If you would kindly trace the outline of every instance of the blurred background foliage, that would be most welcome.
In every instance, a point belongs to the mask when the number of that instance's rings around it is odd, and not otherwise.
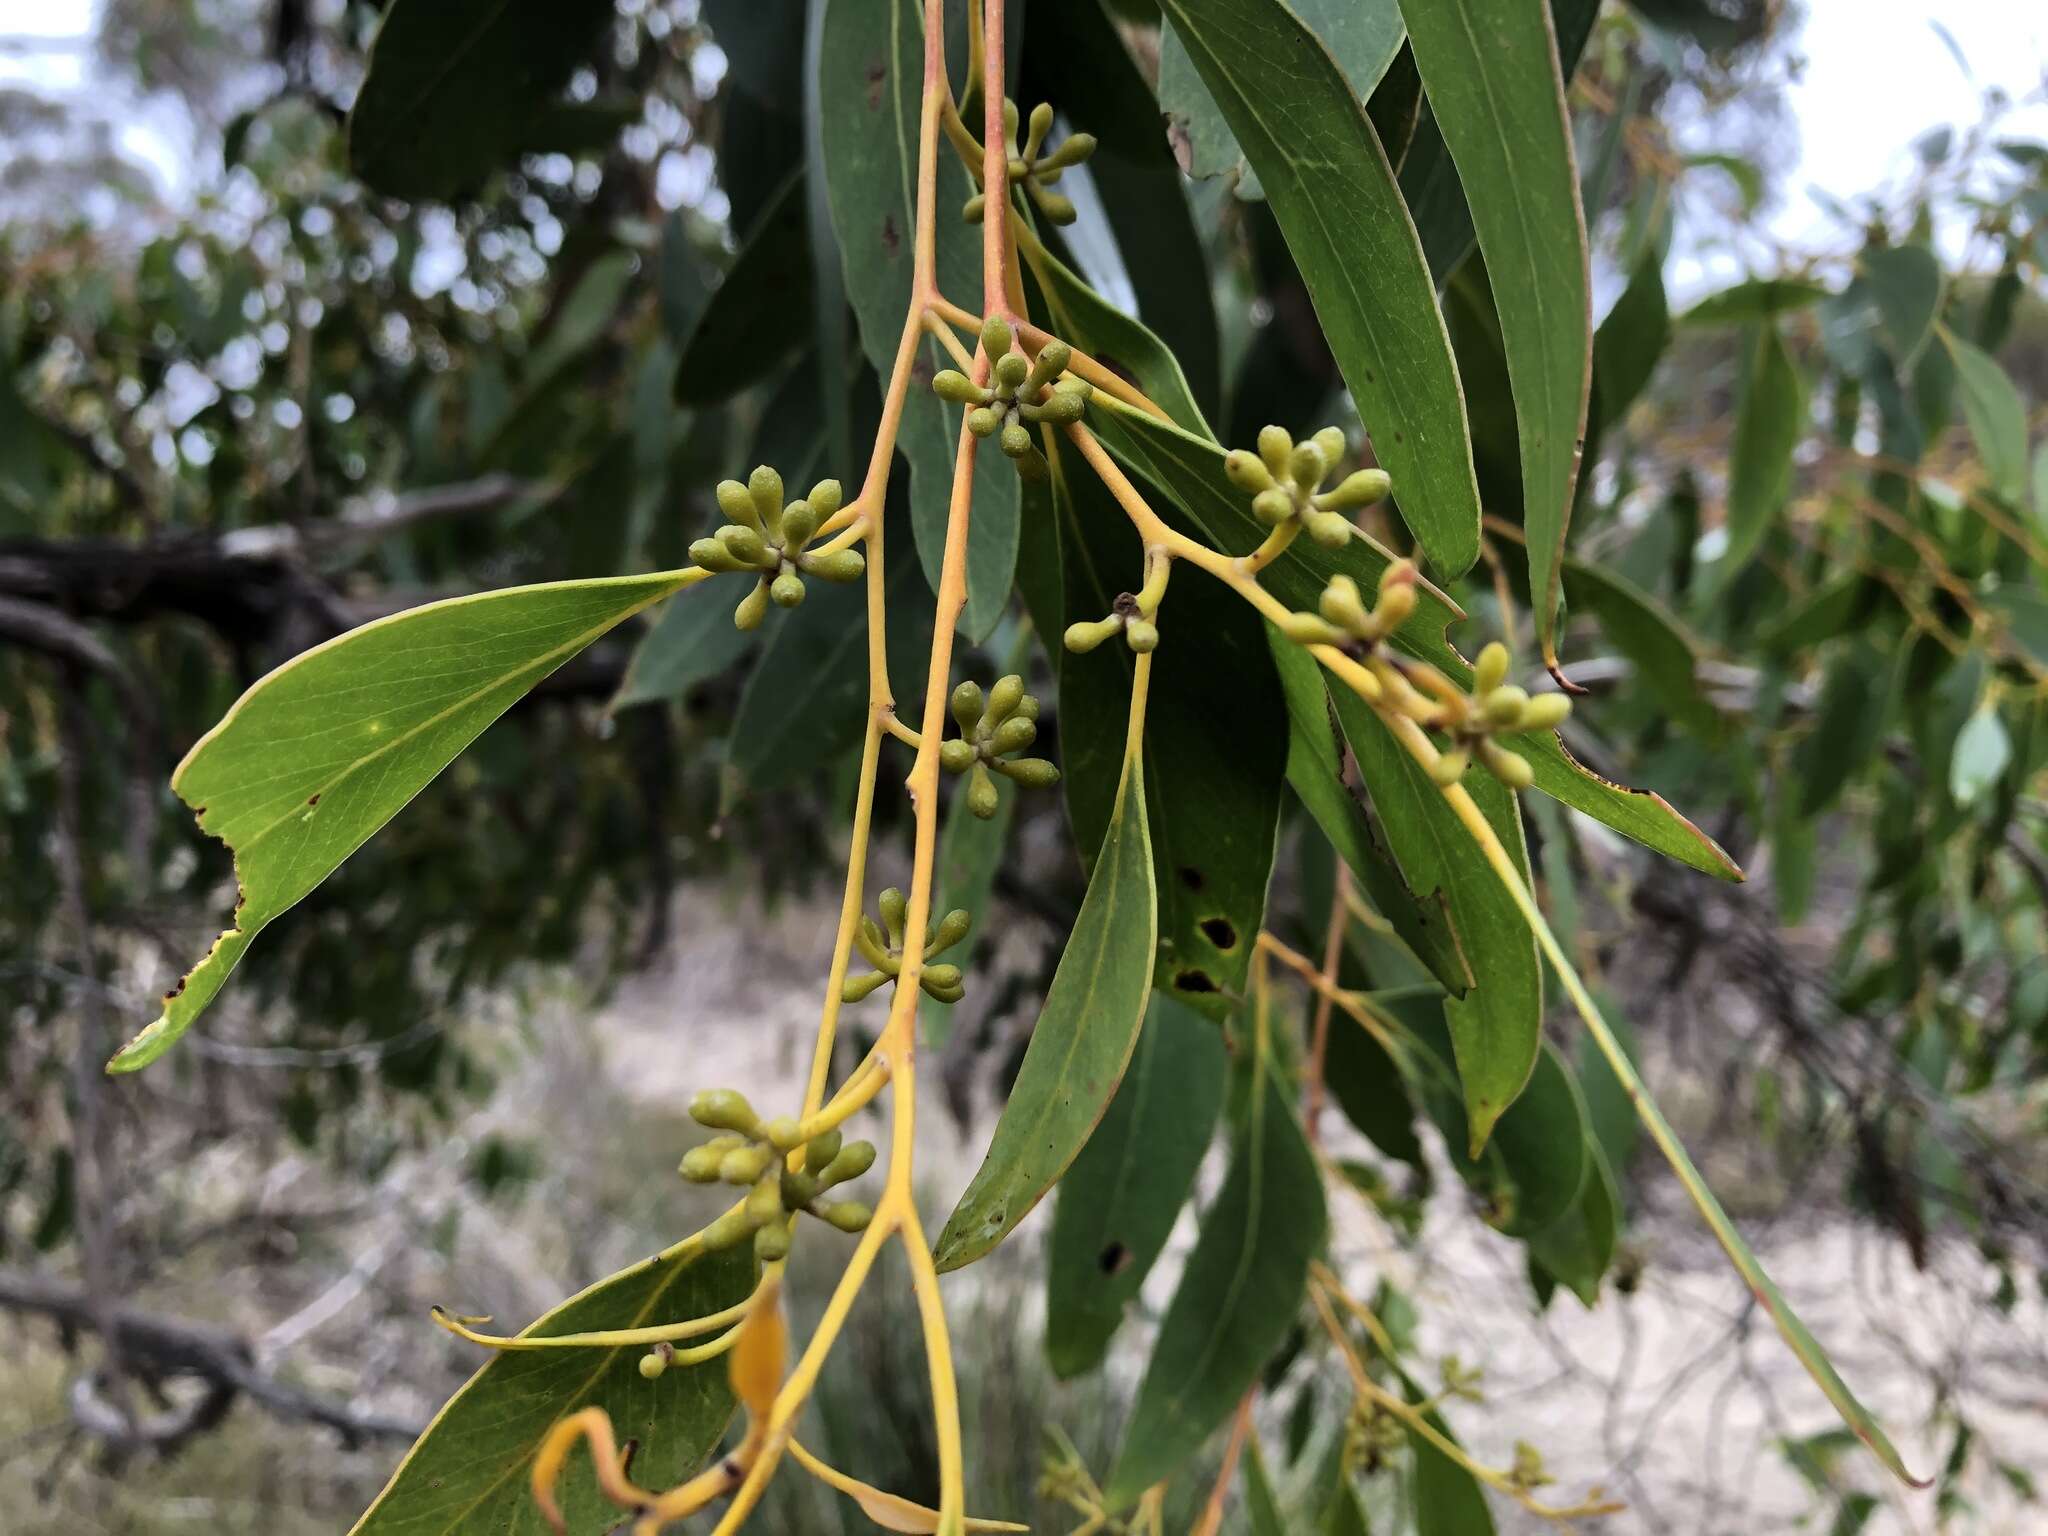
[[[170,768],[249,681],[313,642],[427,599],[516,582],[664,567],[716,520],[710,486],[741,463],[848,469],[873,386],[817,391],[819,349],[850,334],[834,288],[814,289],[795,7],[645,0],[569,8],[590,37],[492,174],[407,203],[350,174],[343,126],[379,16],[366,0],[103,0],[81,41],[103,94],[0,83],[0,1203],[0,1306],[104,1334],[115,1297],[223,1326],[190,1290],[223,1223],[242,1265],[286,1280],[243,1298],[287,1311],[363,1265],[265,1207],[258,1180],[223,1207],[192,1170],[305,1161],[340,1208],[434,1166],[406,1241],[449,1249],[461,1211],[490,1223],[529,1186],[610,1205],[603,1241],[673,1225],[649,1199],[594,1177],[530,1107],[612,985],[674,949],[679,891],[800,899],[841,833],[845,773],[742,783],[723,755],[749,691],[773,695],[776,635],[737,637],[716,604],[679,605],[556,674],[248,956],[237,995],[159,1072],[108,1089],[98,1066],[220,925],[232,874],[164,789]],[[1633,1023],[1653,1081],[1681,1083],[1679,1119],[1724,1156],[1711,1166],[1777,1221],[1843,1208],[1922,1267],[1964,1250],[1994,1312],[2037,1297],[2048,1213],[2038,1083],[2048,1035],[2046,447],[2048,146],[2008,130],[2012,101],[1915,141],[1910,170],[1880,190],[1840,189],[1830,229],[1795,249],[1774,235],[1801,31],[1797,7],[1758,0],[1642,0],[1599,10],[1571,91],[1596,274],[1596,386],[1566,579],[1565,670],[1594,693],[1567,738],[1596,770],[1663,793],[1736,855],[1751,884],[1709,892],[1545,802],[1530,828],[1547,907]],[[1185,184],[1207,263],[1224,440],[1354,416],[1265,204],[1230,170]],[[181,1388],[123,1430],[102,1411],[123,1367],[182,1381],[174,1353],[136,1346],[35,1365],[57,1417],[0,1423],[3,1501],[64,1487],[114,1529],[170,1529],[118,1487],[125,1467],[172,1450],[206,1467],[209,1400]],[[276,1449],[330,1434],[361,1448],[328,1495],[256,1479],[252,1506],[349,1511],[442,1375],[383,1362],[393,1410],[352,1374],[346,1337],[259,1351]],[[1484,266],[1470,254],[1444,273],[1443,301],[1471,404],[1489,550],[1457,594],[1487,633],[1527,629],[1513,414]],[[980,1075],[1013,1059],[1055,949],[1008,944],[1009,983],[947,1050],[956,1114],[974,1116]],[[1082,889],[1063,818],[1049,800],[1021,807],[998,899],[1063,930]],[[1156,315],[1085,200],[1074,256],[1190,355],[1211,314]],[[1111,7],[1141,68],[1158,69],[1157,15],[1133,0]],[[1328,909],[1311,848],[1276,893],[1282,913]],[[188,158],[169,179],[135,148],[136,102]],[[1811,1445],[1796,1463],[1828,1509],[1856,1509]],[[1629,1206],[1646,1226],[1669,1193],[1622,1165]],[[1012,1404],[1023,1446],[1010,1488],[1029,1488],[1037,1410]],[[1386,1184],[1383,1208],[1412,1231],[1424,1189]],[[1975,1454],[1957,1411],[1955,1478]],[[1938,1362],[1924,1396],[1953,1411]],[[1161,124],[1189,165],[1188,123]],[[1643,1248],[1608,1283],[1636,1284]]]

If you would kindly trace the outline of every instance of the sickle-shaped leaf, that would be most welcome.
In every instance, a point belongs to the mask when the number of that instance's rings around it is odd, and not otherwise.
[[[1052,311],[1053,328],[1061,337],[1132,381],[1182,428],[1206,439],[1214,436],[1197,404],[1178,357],[1147,327],[1104,299],[1066,264],[1049,255],[1043,269],[1047,282],[1045,297]]]
[[[1247,500],[1225,476],[1223,451],[1214,444],[1098,395],[1088,415],[1092,429],[1119,460],[1169,496],[1217,547],[1234,556],[1251,552],[1268,531],[1251,514]],[[1723,850],[1655,793],[1627,788],[1596,775],[1573,758],[1555,733],[1538,733],[1505,743],[1531,761],[1540,790],[1646,846],[1719,879],[1740,880],[1742,872]],[[1331,575],[1350,574],[1362,591],[1373,592],[1392,557],[1372,540],[1359,537],[1334,553],[1301,538],[1263,574],[1264,585],[1292,609],[1312,611]],[[1423,582],[1417,609],[1395,638],[1402,649],[1437,666],[1461,684],[1469,685],[1471,669],[1444,640],[1445,626],[1464,615],[1448,598]]]
[[[866,357],[885,382],[893,366],[912,289],[916,178],[922,91],[922,27],[917,0],[825,0],[819,86],[827,189],[847,287]],[[897,444],[910,465],[912,522],[916,548],[929,584],[937,590],[944,549],[960,414],[933,395],[928,385],[935,370],[952,365],[928,339],[913,370]],[[960,631],[973,642],[987,638],[1007,606],[1018,553],[1020,491],[1015,466],[998,451],[977,452],[967,563],[968,602],[960,617]],[[958,213],[972,191],[955,155],[942,148],[936,168],[937,283],[949,299],[976,308],[982,287],[979,226],[964,225]]]
[[[620,1440],[639,1441],[631,1475],[643,1486],[663,1489],[691,1476],[719,1444],[736,1408],[722,1355],[693,1365],[676,1364],[652,1382],[638,1370],[645,1347],[510,1350],[492,1356],[440,1410],[349,1536],[464,1536],[484,1530],[509,1536],[547,1536],[549,1529],[530,1490],[530,1464],[548,1433],[563,1417],[589,1407],[605,1409]],[[746,1298],[755,1274],[750,1250],[736,1249],[712,1256],[655,1256],[598,1282],[534,1321],[521,1338],[654,1326],[719,1313]],[[606,1531],[622,1513],[599,1490],[586,1455],[572,1455],[556,1492],[571,1531]]]
[[[1064,1181],[1056,1204],[1047,1270],[1048,1294],[1045,1344],[1051,1367],[1064,1380],[1099,1365],[1116,1330],[1165,1244],[1206,1152],[1223,1099],[1226,1063],[1220,1028],[1166,994],[1155,992],[1133,1059],[1113,1102]]]
[[[212,1000],[262,927],[303,898],[529,689],[621,621],[696,579],[689,571],[520,587],[439,602],[366,625],[303,653],[251,687],[189,753],[173,775],[172,787],[194,810],[202,829],[230,846],[240,887],[234,925],[165,999],[163,1013],[116,1054],[109,1071],[138,1070],[164,1053]]]
[[[1434,116],[1456,166],[1496,298],[1519,428],[1524,516],[1530,551],[1532,601],[1538,637],[1547,661],[1554,660],[1553,626],[1559,593],[1560,569],[1586,419],[1591,363],[1590,287],[1584,218],[1550,11],[1535,0],[1401,0],[1411,45]]]
[[[1749,323],[1812,305],[1830,296],[1830,289],[1819,282],[1798,278],[1752,279],[1703,298],[1677,319],[1680,326],[1723,325]]]
[[[1327,1217],[1320,1173],[1277,1071],[1262,1056],[1222,1190],[1204,1215],[1199,1236],[1161,1327],[1136,1398],[1121,1450],[1103,1491],[1109,1508],[1122,1508],[1182,1465],[1225,1418],[1291,1330],[1306,1284],[1309,1261],[1322,1247]]]
[[[800,168],[783,178],[699,316],[678,358],[672,393],[677,404],[699,406],[726,400],[770,374],[811,332],[813,310],[805,177]]]
[[[1939,311],[1944,279],[1938,259],[1924,245],[1868,248],[1857,257],[1857,269],[1870,289],[1900,369],[1908,368],[1916,360],[1931,331]]]
[[[2005,370],[1987,353],[1941,326],[1936,333],[1952,357],[1961,391],[1965,419],[1995,493],[2014,507],[2024,504],[2027,473],[2027,419],[2024,405]]]
[[[1478,557],[1479,509],[1469,430],[1455,364],[1423,252],[1379,140],[1337,62],[1282,0],[1214,0],[1196,7],[1184,0],[1164,0],[1165,11],[1259,177],[1307,286],[1331,349],[1393,483],[1404,518],[1438,571],[1459,575]]]
[[[1717,565],[1716,580],[1724,585],[1747,564],[1782,506],[1790,486],[1793,451],[1806,425],[1805,387],[1775,324],[1761,325],[1745,376],[1732,446],[1727,511],[1727,546]]]
[[[1142,754],[1127,755],[1114,810],[1082,904],[983,1164],[949,1218],[934,1248],[938,1269],[955,1270],[983,1256],[1009,1235],[1074,1161],[1108,1107],[1131,1057],[1150,995],[1157,934],[1157,901],[1145,804]]]

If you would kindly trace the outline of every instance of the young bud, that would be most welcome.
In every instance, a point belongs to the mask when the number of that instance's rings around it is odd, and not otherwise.
[[[1509,790],[1527,789],[1533,782],[1534,774],[1533,767],[1526,759],[1490,741],[1483,741],[1480,745],[1482,760],[1490,773]]]
[[[788,1256],[792,1244],[787,1226],[782,1221],[772,1221],[758,1228],[754,1237],[754,1249],[756,1258],[761,1264],[779,1262]]]
[[[1013,717],[1027,719],[1035,723],[1039,719],[1041,707],[1039,699],[1035,695],[1026,694],[1019,701]]]
[[[861,1002],[891,978],[880,970],[856,975],[849,975],[842,984],[841,997],[843,1003],[850,1004]]]
[[[1024,158],[1033,159],[1053,124],[1054,112],[1050,103],[1042,102],[1033,108],[1028,121],[1028,133]]]
[[[779,1179],[769,1178],[757,1182],[748,1194],[744,1207],[747,1214],[756,1226],[779,1222],[785,1212],[781,1198]]]
[[[962,972],[959,966],[948,963],[942,963],[925,968],[921,975],[921,980],[928,990],[953,990],[962,984]]]
[[[1084,654],[1093,650],[1107,639],[1121,631],[1125,622],[1121,616],[1113,615],[1097,621],[1082,621],[1069,626],[1062,639],[1066,649],[1077,654]]]
[[[645,1380],[655,1381],[664,1374],[669,1365],[669,1356],[657,1348],[641,1358],[637,1365],[639,1373]]]
[[[722,573],[734,572],[749,568],[729,554],[724,544],[716,538],[703,538],[693,541],[689,548],[689,554],[693,563],[705,569]]]
[[[1522,730],[1556,729],[1570,714],[1573,706],[1570,698],[1561,692],[1549,692],[1532,697],[1523,710],[1518,726]]]
[[[843,488],[837,478],[828,478],[815,483],[806,499],[807,503],[821,520],[830,517],[838,511],[843,503]]]
[[[768,604],[768,582],[764,578],[756,583],[735,609],[734,618],[735,627],[742,631],[751,631],[759,627],[766,615]]]
[[[827,552],[806,553],[799,556],[797,562],[800,569],[823,580],[838,583],[849,583],[860,579],[865,570],[865,557],[859,549],[850,547]]]
[[[964,773],[976,760],[977,755],[972,743],[962,738],[951,738],[942,742],[940,750],[940,763],[943,770],[952,774]]]
[[[1031,365],[1029,361],[1021,352],[1009,351],[1000,356],[996,361],[993,372],[1002,392],[1007,396],[1015,393],[1028,377]]]
[[[1279,628],[1295,643],[1304,645],[1339,644],[1348,637],[1345,632],[1333,626],[1319,616],[1295,611],[1279,622]]]
[[[829,1188],[863,1176],[872,1168],[877,1156],[874,1144],[864,1140],[849,1143],[833,1158],[819,1176],[823,1184]]]
[[[1126,621],[1125,636],[1128,646],[1134,653],[1145,654],[1156,650],[1161,636],[1155,623],[1142,618],[1134,617]]]
[[[706,1227],[702,1233],[701,1242],[706,1251],[715,1252],[730,1248],[749,1237],[756,1228],[743,1207],[726,1213]]]
[[[1309,439],[1322,452],[1326,472],[1343,458],[1347,450],[1346,437],[1341,429],[1333,426],[1321,429]]]
[[[1031,430],[1023,421],[1012,421],[1003,427],[999,437],[999,445],[1003,453],[1014,460],[1023,460],[1034,451]]]
[[[806,1148],[804,1163],[805,1171],[814,1176],[823,1174],[839,1156],[843,1142],[842,1132],[835,1128],[815,1136]]]
[[[1373,614],[1374,627],[1379,635],[1386,635],[1398,629],[1414,612],[1419,599],[1414,583],[1389,583],[1383,579]]]
[[[980,335],[981,347],[990,358],[996,358],[1012,350],[1012,331],[1006,320],[996,315],[990,315],[984,321]]]
[[[1055,380],[1067,367],[1071,359],[1071,349],[1067,343],[1054,339],[1048,341],[1041,349],[1026,380],[1026,392],[1034,397],[1039,389]]]
[[[1321,511],[1310,511],[1304,517],[1304,526],[1311,539],[1322,548],[1333,550],[1345,548],[1355,531],[1353,525],[1339,513]]]
[[[970,813],[979,819],[986,820],[993,818],[999,807],[999,794],[985,764],[977,761],[969,778],[967,790],[967,805]]]
[[[1057,766],[1048,760],[1040,758],[1026,758],[1001,762],[995,765],[997,770],[1017,783],[1028,788],[1046,788],[1058,783],[1060,776]]]
[[[1474,671],[1474,692],[1481,695],[1489,694],[1501,686],[1509,673],[1510,656],[1505,644],[1494,640],[1484,647],[1477,658]]]
[[[980,192],[975,192],[962,207],[962,221],[970,224],[979,223],[984,215],[985,196]]]
[[[1271,489],[1276,485],[1272,474],[1259,456],[1242,449],[1233,449],[1226,454],[1224,464],[1226,475],[1239,490],[1255,495]]]
[[[1289,456],[1288,474],[1303,492],[1312,492],[1320,482],[1327,470],[1327,461],[1320,446],[1312,439],[1298,444]]]
[[[820,509],[808,501],[799,501],[786,508],[782,520],[782,536],[784,548],[790,551],[800,550],[814,536],[822,515]]]
[[[1036,202],[1049,221],[1058,226],[1071,225],[1077,217],[1076,205],[1065,194],[1044,190],[1044,183],[1053,178],[1049,176],[1035,179],[1032,188]]]
[[[1004,721],[990,737],[990,749],[1001,756],[1021,751],[1032,744],[1036,737],[1035,724],[1029,720],[1013,717]]]
[[[781,476],[769,465],[756,466],[749,478],[747,489],[766,530],[772,532],[778,525],[783,506],[784,488]]]
[[[761,526],[760,516],[746,485],[729,479],[720,482],[716,489],[716,499],[721,510],[730,522],[746,525],[759,530]]]
[[[1367,626],[1368,617],[1355,582],[1348,576],[1338,575],[1329,582],[1319,600],[1319,608],[1323,617],[1331,623],[1355,634],[1363,632]]]
[[[991,392],[974,384],[968,376],[956,370],[946,369],[935,374],[932,380],[933,391],[942,398],[956,404],[985,405],[991,397]]]
[[[1007,163],[1007,176],[1011,183],[1021,182],[1031,173],[1032,167],[1022,156],[1013,155]]]
[[[803,580],[794,571],[785,571],[775,577],[770,586],[770,598],[778,606],[787,609],[800,605],[804,601],[805,591]]]
[[[890,951],[887,940],[880,927],[870,918],[863,914],[854,932],[854,942],[867,960],[887,976],[896,976],[901,963]]]
[[[965,680],[954,689],[950,697],[950,709],[956,723],[964,734],[972,732],[983,718],[986,706],[981,688],[971,680]]]
[[[688,1111],[692,1119],[709,1128],[751,1135],[758,1126],[758,1117],[744,1096],[734,1089],[719,1088],[702,1091],[693,1096]]]
[[[769,1121],[763,1129],[763,1134],[778,1153],[786,1154],[802,1144],[801,1124],[794,1116],[781,1116]]]
[[[1259,519],[1267,524],[1277,526],[1293,515],[1294,509],[1293,499],[1284,488],[1276,485],[1257,494],[1252,501],[1252,510]]]
[[[1256,444],[1259,455],[1271,474],[1277,478],[1285,473],[1294,447],[1292,437],[1282,426],[1268,425],[1260,430]]]
[[[996,433],[1003,423],[1003,412],[992,406],[982,406],[967,412],[966,424],[971,434],[978,438],[984,439]]]
[[[1456,748],[1441,754],[1429,770],[1431,778],[1440,786],[1448,786],[1459,781],[1463,776],[1469,764],[1469,755],[1463,748]]]
[[[1020,407],[1020,412],[1027,420],[1050,422],[1056,425],[1065,425],[1080,420],[1086,411],[1087,393],[1062,383],[1041,403],[1026,403]]]
[[[739,1186],[752,1185],[758,1181],[769,1163],[771,1155],[765,1148],[750,1144],[727,1153],[720,1161],[719,1178],[727,1183]]]
[[[821,1192],[823,1186],[813,1172],[785,1168],[780,1177],[781,1202],[787,1210],[798,1210],[805,1206]]]
[[[1376,504],[1387,496],[1392,488],[1390,478],[1383,469],[1369,468],[1353,472],[1332,489],[1317,496],[1315,500],[1318,507],[1330,511],[1349,511]]]
[[[931,982],[927,979],[922,984],[922,989],[936,1001],[946,1004],[958,1003],[964,996],[964,985],[956,984],[950,987],[943,987]]]
[[[1049,179],[1048,173],[1055,175],[1064,168],[1084,162],[1094,153],[1098,141],[1094,135],[1084,132],[1071,133],[1053,152],[1038,159],[1037,168],[1041,180]]]
[[[1016,711],[1025,695],[1023,679],[1017,674],[1008,674],[995,681],[990,690],[986,708],[982,717],[982,724],[991,732]]]
[[[955,908],[947,912],[933,931],[926,949],[926,957],[929,958],[954,946],[968,935],[971,925],[971,915],[964,909]]]
[[[908,904],[905,895],[899,888],[889,887],[881,891],[878,897],[878,908],[892,948],[900,946]]]
[[[733,559],[745,566],[758,568],[769,562],[770,558],[763,536],[750,528],[738,523],[721,527],[717,535],[718,540]]]
[[[728,1148],[723,1148],[715,1142],[690,1149],[681,1160],[679,1171],[682,1177],[693,1183],[710,1183],[717,1180],[721,1162]]]
[[[826,1204],[819,1213],[829,1224],[846,1233],[858,1233],[867,1227],[872,1218],[872,1211],[867,1205],[853,1200]]]
[[[1512,684],[1504,684],[1484,696],[1483,709],[1484,718],[1489,725],[1498,728],[1513,728],[1518,725],[1530,698],[1522,688]]]

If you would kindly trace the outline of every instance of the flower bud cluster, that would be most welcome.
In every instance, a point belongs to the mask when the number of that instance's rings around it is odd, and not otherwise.
[[[1257,454],[1237,448],[1225,456],[1225,472],[1238,489],[1251,495],[1254,514],[1275,530],[1292,524],[1324,548],[1341,549],[1356,531],[1346,513],[1377,503],[1388,495],[1392,485],[1386,472],[1377,468],[1356,470],[1326,492],[1321,483],[1347,451],[1344,435],[1337,427],[1326,427],[1298,444],[1283,427],[1268,424],[1259,434]]]
[[[863,915],[853,937],[856,946],[875,969],[859,976],[848,976],[842,986],[842,1001],[856,1004],[902,972],[907,904],[903,891],[893,887],[881,891],[878,901],[882,925]],[[924,964],[920,971],[920,987],[930,996],[943,1003],[957,1002],[965,994],[961,967],[950,963],[928,964],[933,958],[962,941],[970,931],[971,916],[964,908],[947,912],[933,928],[924,949]]]
[[[940,764],[948,773],[970,775],[966,792],[970,811],[984,821],[995,815],[999,801],[991,773],[1000,774],[1025,787],[1044,788],[1059,782],[1059,768],[1046,758],[1014,756],[1035,743],[1040,706],[1037,698],[1025,692],[1022,676],[1011,674],[996,680],[986,695],[971,679],[956,686],[949,705],[961,735],[941,743]]]
[[[783,479],[774,469],[765,465],[755,468],[746,484],[731,480],[720,482],[716,494],[722,512],[730,520],[715,536],[694,541],[688,553],[697,566],[715,572],[751,572],[757,576],[753,587],[734,612],[736,627],[750,631],[761,624],[770,603],[793,609],[805,599],[804,574],[835,582],[859,580],[866,566],[859,549],[805,552],[821,524],[841,508],[843,492],[836,479],[818,481],[806,498],[785,505]]]
[[[693,1183],[724,1183],[749,1190],[745,1203],[709,1224],[701,1237],[706,1250],[719,1251],[751,1238],[757,1259],[770,1263],[786,1257],[790,1246],[789,1218],[801,1210],[848,1233],[863,1230],[873,1216],[869,1206],[855,1201],[827,1201],[823,1197],[832,1187],[864,1175],[875,1162],[876,1148],[868,1141],[845,1142],[836,1128],[805,1139],[800,1121],[788,1116],[762,1122],[744,1096],[732,1089],[713,1089],[696,1094],[688,1109],[693,1120],[722,1134],[686,1153],[678,1171]],[[801,1166],[790,1167],[789,1155],[802,1150]]]
[[[1012,329],[1000,316],[990,316],[984,324],[981,340],[984,351],[993,359],[991,387],[980,386],[956,370],[943,370],[934,376],[931,387],[940,397],[967,407],[967,427],[977,438],[993,438],[1026,478],[1041,478],[1048,466],[1030,428],[1041,423],[1064,425],[1081,419],[1092,390],[1084,380],[1061,378],[1071,358],[1071,347],[1056,339],[1046,341],[1035,362],[1015,347]]]
[[[1018,146],[1019,109],[1014,101],[1005,99],[1003,106],[1006,142],[1009,152],[1007,175],[1009,185],[1022,186],[1042,214],[1052,223],[1063,226],[1073,223],[1078,213],[1072,201],[1063,194],[1050,190],[1067,168],[1083,163],[1092,155],[1098,142],[1093,135],[1081,132],[1069,134],[1056,149],[1044,153],[1044,143],[1052,127],[1055,115],[1051,104],[1042,102],[1031,111],[1025,144]],[[962,208],[964,221],[977,224],[982,219],[986,203],[986,190],[976,192]]]

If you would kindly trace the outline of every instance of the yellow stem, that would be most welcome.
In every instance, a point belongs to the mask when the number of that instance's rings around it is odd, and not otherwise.
[[[1312,1147],[1320,1146],[1319,1125],[1325,1097],[1324,1075],[1333,998],[1349,913],[1350,881],[1348,865],[1337,863],[1331,904],[1328,915],[1326,941],[1312,1021],[1310,1049],[1305,1071],[1304,1115],[1306,1135]]]
[[[922,319],[926,331],[940,342],[954,360],[962,372],[970,372],[973,367],[972,354],[959,338],[953,327],[936,308],[927,308],[923,310]]]
[[[877,1051],[831,1101],[819,1111],[808,1115],[801,1121],[798,1134],[800,1143],[806,1143],[836,1128],[871,1102],[891,1080],[892,1072],[888,1056]]]
[[[1234,1413],[1231,1430],[1220,1466],[1201,1514],[1190,1530],[1190,1536],[1215,1536],[1221,1527],[1229,1491],[1251,1427],[1251,1415],[1256,1395],[1255,1387],[1244,1392]]]
[[[752,1305],[752,1292],[746,1300],[718,1312],[684,1322],[631,1329],[603,1330],[548,1337],[499,1336],[480,1333],[438,1307],[431,1310],[432,1319],[447,1331],[470,1342],[502,1351],[523,1351],[557,1348],[618,1348],[672,1342],[713,1332],[741,1321]]]

